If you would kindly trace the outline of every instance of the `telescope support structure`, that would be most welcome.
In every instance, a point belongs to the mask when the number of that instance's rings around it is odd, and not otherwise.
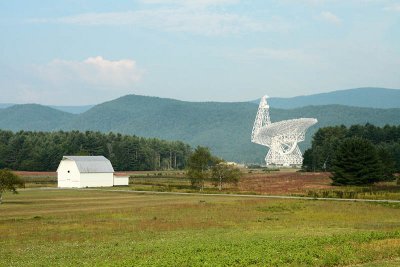
[[[313,118],[304,118],[280,121],[275,123],[270,123],[269,106],[267,102],[267,96],[261,97],[261,99],[251,135],[251,141],[258,144],[269,147],[269,150],[265,158],[266,165],[273,165],[286,166],[301,165],[303,161],[303,157],[297,143],[304,141],[306,131],[309,127],[317,122],[317,120]]]

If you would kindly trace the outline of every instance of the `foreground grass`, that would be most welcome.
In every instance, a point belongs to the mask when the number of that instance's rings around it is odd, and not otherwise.
[[[344,265],[369,266],[397,266],[400,262],[400,204],[375,204],[369,203],[259,199],[254,200],[219,196],[192,196],[146,195],[116,192],[69,190],[24,191],[18,195],[6,195],[4,204],[0,206],[0,230],[1,266],[181,266],[331,266]]]

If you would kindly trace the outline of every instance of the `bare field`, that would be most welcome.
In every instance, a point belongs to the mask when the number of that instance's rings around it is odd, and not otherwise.
[[[236,192],[247,192],[263,194],[282,194],[305,193],[309,190],[326,189],[335,188],[330,185],[329,173],[302,173],[291,170],[286,170],[282,171],[277,171],[269,173],[245,173],[237,187],[228,185],[225,186],[225,190]],[[131,171],[129,172],[116,172],[116,175],[125,175],[133,177],[130,182],[137,185],[156,184],[175,185],[180,184],[189,188],[189,183],[185,176],[184,171],[153,171],[149,172],[141,171],[136,172]],[[29,183],[27,187],[32,187],[32,182],[36,182],[40,185],[46,186],[46,181],[51,185],[56,183],[56,172],[38,172],[16,171],[15,173],[21,176]],[[216,189],[211,183],[206,183],[206,186],[211,189]]]
[[[329,177],[330,173],[310,173],[287,171],[285,172],[279,171],[266,174],[261,173],[255,174],[246,174],[241,180],[238,186],[239,191],[243,191],[256,192],[262,194],[285,194],[304,193],[310,190],[329,189],[336,188],[330,185],[331,181]]]
[[[302,172],[298,172],[294,169],[285,169],[278,171],[252,170],[243,170],[243,176],[238,185],[225,184],[222,191],[219,191],[217,187],[210,181],[206,181],[204,191],[206,193],[227,193],[250,194],[285,195],[305,196],[312,197],[344,198],[383,199],[400,200],[400,186],[395,181],[391,182],[385,182],[367,186],[331,186],[330,173],[324,172],[314,173]],[[128,188],[124,187],[112,188],[116,190],[123,188],[138,191],[188,192],[198,192],[198,189],[191,187],[190,180],[186,178],[184,171],[142,171],[138,172],[117,172],[116,175],[130,175],[130,184]],[[57,178],[55,172],[15,172],[25,179],[27,188],[42,187],[57,187]]]

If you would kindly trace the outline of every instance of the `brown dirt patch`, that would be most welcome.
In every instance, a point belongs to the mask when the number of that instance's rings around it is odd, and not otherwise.
[[[330,185],[331,181],[329,177],[331,173],[312,173],[290,172],[275,172],[277,173],[261,174],[248,174],[242,178],[238,186],[240,191],[255,192],[263,194],[286,194],[305,193],[310,190],[327,189],[335,188]]]
[[[330,173],[323,172],[319,173],[308,173],[296,172],[293,170],[283,170],[275,172],[267,173],[247,173],[241,180],[237,187],[228,188],[227,191],[232,190],[236,192],[253,192],[263,194],[279,195],[302,194],[306,194],[309,190],[330,189],[336,188],[331,185]],[[57,178],[57,172],[44,172],[22,171],[15,171],[16,174],[28,178],[52,177]],[[116,172],[116,176],[142,175],[155,174],[159,172],[136,172],[131,171],[129,172]],[[176,175],[176,172],[165,172],[163,173],[175,177],[184,177],[183,171]],[[213,187],[210,183],[209,187]]]

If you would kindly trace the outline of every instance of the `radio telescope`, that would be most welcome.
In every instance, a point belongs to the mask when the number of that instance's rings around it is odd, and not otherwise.
[[[302,154],[298,146],[298,143],[304,141],[306,130],[311,126],[317,123],[317,119],[313,118],[303,118],[287,120],[271,123],[269,112],[269,106],[267,102],[268,96],[263,96],[261,99],[251,135],[251,141],[254,143],[269,147],[269,150],[265,158],[266,165],[279,165],[284,166],[301,165],[303,161]]]

